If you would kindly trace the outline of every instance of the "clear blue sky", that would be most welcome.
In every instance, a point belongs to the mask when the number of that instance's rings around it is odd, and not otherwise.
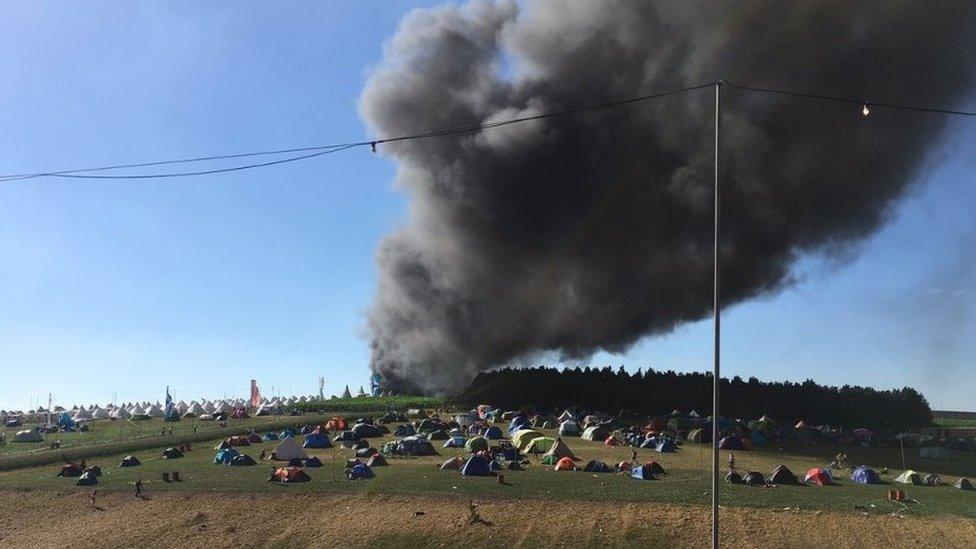
[[[252,376],[267,393],[315,393],[318,375],[326,376],[328,394],[367,383],[369,354],[363,320],[375,286],[374,252],[379,239],[405,218],[405,199],[392,188],[393,165],[365,150],[275,168],[201,178],[142,181],[35,180],[0,184],[0,408],[27,408],[53,391],[58,402],[162,399],[164,385],[171,384],[178,399],[243,395]],[[414,2],[360,0],[344,2],[233,3],[165,2],[3,3],[0,15],[0,172],[5,173],[226,153],[359,139],[365,135],[356,102],[370,67],[382,58],[382,45]],[[920,175],[916,191],[892,214],[892,222],[843,263],[806,257],[797,268],[798,285],[782,294],[730,310],[725,318],[725,374],[765,378],[920,388],[935,407],[974,409],[976,338],[976,218],[971,214],[976,202],[976,123],[960,122]],[[711,367],[710,324],[687,325],[668,337],[645,340],[624,356],[598,355],[591,363],[693,370]]]

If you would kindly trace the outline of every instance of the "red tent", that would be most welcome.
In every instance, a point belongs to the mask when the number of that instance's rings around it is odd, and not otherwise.
[[[229,445],[234,446],[248,446],[251,444],[247,436],[241,435],[236,435],[228,438],[226,441]]]
[[[620,441],[616,438],[613,436],[609,436],[605,441],[605,445],[613,447],[619,445]]]
[[[575,463],[571,458],[567,457],[562,457],[556,464],[554,468],[555,471],[573,471],[577,470]]]
[[[348,430],[348,423],[346,419],[341,417],[333,417],[328,420],[324,427],[328,431],[343,431]]]
[[[809,484],[814,484],[819,486],[823,486],[831,484],[831,479],[829,474],[825,470],[817,468],[813,468],[807,471],[804,481]]]

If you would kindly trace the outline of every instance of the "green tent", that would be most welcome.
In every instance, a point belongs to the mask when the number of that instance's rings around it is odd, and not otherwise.
[[[543,436],[543,433],[530,429],[523,429],[516,432],[511,438],[512,444],[521,450],[523,446],[528,444],[532,439]]]
[[[554,438],[542,436],[540,436],[530,440],[524,447],[519,449],[524,453],[545,453],[549,451],[556,442]]]
[[[554,465],[558,462],[559,458],[552,454],[547,454],[541,459],[540,463],[543,465]]]
[[[894,482],[905,484],[919,485],[923,483],[920,475],[916,472],[912,470],[906,470],[900,475],[894,479]]]
[[[608,437],[610,432],[607,427],[600,425],[596,425],[590,427],[585,430],[582,436],[584,440],[598,441],[602,442]]]
[[[707,443],[711,442],[711,438],[710,433],[704,429],[698,428],[689,432],[686,438],[689,442],[700,443]]]
[[[489,445],[488,440],[481,436],[477,436],[471,438],[467,440],[464,447],[467,452],[474,453],[488,449]]]

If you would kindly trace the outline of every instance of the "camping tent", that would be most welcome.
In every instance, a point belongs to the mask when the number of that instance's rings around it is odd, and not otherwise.
[[[393,434],[397,437],[401,437],[412,436],[416,434],[416,430],[412,424],[404,424],[396,427]]]
[[[812,468],[805,474],[804,483],[822,486],[831,484],[832,478],[829,470],[820,468]]]
[[[573,420],[564,420],[560,425],[557,433],[561,436],[580,436],[580,431],[578,423]]]
[[[464,448],[464,445],[467,441],[467,439],[463,437],[451,437],[444,442],[444,448]]]
[[[298,467],[283,467],[276,470],[269,481],[282,483],[305,482],[311,480],[308,474]]]
[[[719,449],[736,450],[744,450],[745,448],[743,444],[741,439],[737,436],[733,435],[729,435],[720,439],[719,444]]]
[[[538,436],[528,441],[524,446],[520,447],[520,451],[525,454],[534,453],[546,453],[552,448],[556,441],[552,437]]]
[[[169,447],[162,451],[162,459],[178,459],[183,457],[183,452],[177,448],[173,447]]]
[[[385,466],[389,464],[381,454],[377,453],[369,457],[366,463],[367,466],[372,467],[381,466]]]
[[[467,461],[461,466],[460,471],[461,475],[466,476],[489,476],[492,474],[489,460],[481,455],[476,454],[469,457]]]
[[[642,480],[654,480],[655,475],[659,475],[664,473],[664,468],[659,465],[656,461],[649,461],[643,465],[633,468],[630,473],[630,476]]]
[[[287,436],[278,443],[272,452],[272,458],[276,460],[288,461],[296,458],[301,459],[305,459],[307,456],[303,450],[299,446],[292,436]]]
[[[332,447],[332,443],[328,435],[323,432],[314,432],[307,435],[303,443],[303,448],[328,448]]]
[[[907,470],[893,480],[895,483],[918,485],[922,484],[922,479],[920,475],[916,472],[912,470]]]
[[[230,465],[235,466],[252,466],[256,465],[256,461],[248,455],[243,454],[239,454],[231,460]]]
[[[237,451],[232,448],[227,448],[218,451],[215,456],[213,462],[214,464],[229,465],[234,458],[241,454]]]
[[[486,450],[489,448],[489,444],[486,438],[480,436],[476,436],[471,438],[467,440],[464,446],[466,451],[473,453]]]
[[[384,436],[382,432],[377,426],[366,423],[360,423],[353,426],[351,430],[360,438],[371,438]]]
[[[455,457],[448,460],[443,463],[440,467],[441,470],[455,470],[459,469],[464,464],[464,460],[459,457]]]
[[[974,488],[971,482],[967,478],[963,477],[954,484],[955,488],[963,490],[973,490]]]
[[[606,463],[600,460],[592,459],[584,466],[583,470],[587,472],[602,473],[609,473],[613,471]]]
[[[544,456],[555,458],[555,460],[563,458],[569,458],[575,461],[576,457],[566,443],[559,439],[554,442]]]
[[[86,471],[80,476],[76,482],[76,486],[90,486],[94,485],[98,483],[97,475],[90,471]]]
[[[42,442],[44,439],[41,434],[37,431],[32,429],[33,430],[22,430],[17,432],[14,437],[14,442],[23,443]]]
[[[563,458],[559,459],[554,468],[555,471],[573,471],[578,470],[573,460],[567,456]]]
[[[514,433],[511,438],[513,445],[521,449],[535,438],[544,436],[542,432],[530,429],[523,429]]]
[[[600,425],[595,425],[588,428],[583,432],[582,437],[584,440],[597,441],[603,441],[609,436],[610,432],[606,426]]]
[[[687,436],[687,440],[690,442],[699,443],[711,443],[711,432],[701,428],[697,428],[690,431]]]
[[[430,455],[436,455],[436,451],[429,441],[424,438],[417,436],[403,438],[397,445],[397,453],[405,455],[423,456]]]
[[[665,453],[675,452],[677,446],[674,440],[669,438],[661,438],[655,448],[658,452]]]
[[[742,481],[747,485],[752,486],[763,485],[765,484],[765,480],[762,474],[758,472],[753,471],[746,474]]]
[[[57,476],[64,477],[76,477],[82,475],[82,470],[78,465],[74,463],[65,463],[61,468]]]
[[[856,483],[861,484],[878,484],[880,481],[878,474],[872,469],[864,465],[860,465],[854,469],[851,475],[851,480]]]
[[[119,467],[132,467],[141,465],[140,460],[136,457],[132,455],[127,455],[120,461]]]
[[[799,484],[798,479],[792,471],[784,465],[778,465],[773,471],[769,479],[771,483],[783,485],[795,485]]]
[[[485,431],[483,435],[486,439],[491,440],[497,440],[503,438],[503,434],[500,428],[496,426],[489,426]]]
[[[348,477],[350,480],[373,479],[375,475],[371,468],[365,464],[360,463],[352,467],[348,473]]]

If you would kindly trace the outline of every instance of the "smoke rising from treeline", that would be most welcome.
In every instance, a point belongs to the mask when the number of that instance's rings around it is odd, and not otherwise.
[[[398,388],[441,393],[461,388],[479,371],[539,352],[553,352],[573,360],[601,351],[622,352],[643,336],[666,333],[680,324],[704,318],[711,312],[712,238],[713,91],[706,89],[629,106],[518,124],[469,135],[392,143],[381,148],[398,163],[397,184],[409,197],[409,219],[380,245],[378,291],[368,318],[375,370]],[[970,93],[976,64],[976,2],[667,2],[536,0],[522,10],[513,2],[485,2],[415,11],[406,17],[364,90],[360,109],[377,138],[483,123],[599,103],[726,78],[733,82],[900,103],[954,106]],[[855,106],[727,90],[723,104],[723,300],[727,305],[779,290],[790,283],[790,266],[803,252],[847,249],[883,225],[888,211],[910,185],[929,148],[937,142],[948,121],[945,116],[877,109],[866,119]]]

